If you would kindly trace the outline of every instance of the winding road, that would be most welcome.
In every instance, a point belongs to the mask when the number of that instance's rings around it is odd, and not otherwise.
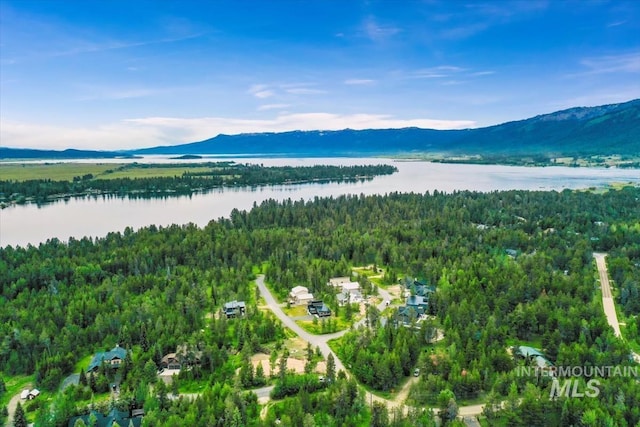
[[[342,370],[349,376],[349,371],[345,369],[344,365],[334,352],[333,353],[328,345],[329,340],[343,336],[349,330],[345,330],[331,334],[321,335],[317,335],[311,334],[304,330],[282,311],[281,307],[267,288],[264,282],[264,275],[258,275],[256,279],[256,284],[269,309],[289,328],[313,346],[319,347],[325,359],[331,353],[335,360],[336,372]],[[404,401],[408,395],[410,387],[418,378],[411,377],[398,392],[394,399],[385,399],[366,390],[365,399],[370,402],[375,401],[385,404],[390,409],[397,407],[405,407]],[[485,405],[481,405],[459,406],[459,415],[466,417],[474,417],[481,414]],[[382,300],[377,307],[381,312],[387,307],[387,303],[392,300],[391,294],[378,286],[378,292]],[[366,319],[362,319],[353,326],[358,326],[364,323]]]

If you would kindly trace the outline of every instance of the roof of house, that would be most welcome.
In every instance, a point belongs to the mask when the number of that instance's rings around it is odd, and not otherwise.
[[[428,301],[425,297],[417,295],[412,295],[407,298],[406,305],[409,306],[413,306],[428,305]]]
[[[335,277],[329,279],[329,285],[334,286],[339,286],[340,284],[350,282],[350,277]]]
[[[126,356],[126,350],[118,345],[111,350],[106,352],[97,352],[93,357],[87,371],[91,371],[100,365],[104,361],[110,361],[114,359],[119,359],[124,360]]]
[[[303,286],[296,286],[291,290],[290,295],[293,296],[303,293],[308,293],[308,288]]]
[[[177,354],[175,353],[169,353],[165,355],[164,355],[161,360],[162,363],[167,363],[172,359],[176,359],[177,361]]]
[[[341,285],[343,291],[350,291],[359,290],[360,288],[360,284],[357,282],[346,282]]]
[[[545,356],[540,351],[532,347],[526,346],[519,346],[517,349],[517,353],[523,356],[523,357],[538,356]]]
[[[299,300],[313,300],[314,297],[313,294],[309,293],[303,293],[296,295],[296,297]]]
[[[40,394],[40,391],[38,389],[34,389],[29,392],[30,397],[31,396],[36,397]]]
[[[21,392],[20,398],[23,399],[23,400],[28,398],[29,394],[29,390],[27,389],[26,389]]]
[[[114,408],[106,416],[97,411],[92,411],[92,413],[96,419],[96,427],[112,427],[116,423],[122,427],[128,427],[132,423],[134,427],[140,427],[142,423],[142,416],[134,416],[130,418],[128,412],[120,411]],[[86,425],[90,425],[90,414],[73,417],[68,421],[68,427],[73,427],[78,419],[82,419]]]
[[[246,305],[244,301],[237,301],[233,300],[235,301],[228,302],[224,304],[224,307],[225,311],[228,310],[234,310],[239,308],[241,309],[246,308]]]
[[[436,289],[435,286],[431,285],[415,285],[415,294],[421,296],[426,296],[429,294],[434,293]]]

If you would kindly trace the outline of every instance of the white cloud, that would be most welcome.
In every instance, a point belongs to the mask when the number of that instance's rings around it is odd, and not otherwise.
[[[495,74],[495,71],[491,71],[487,70],[489,71],[482,71],[471,73],[471,76],[482,76]]]
[[[370,129],[415,127],[439,129],[456,129],[472,127],[476,122],[464,120],[440,120],[423,118],[413,119],[397,118],[389,115],[369,114],[364,113],[346,115],[321,112],[317,113],[282,113],[270,119],[247,119],[216,117],[184,118],[164,117],[152,117],[127,120],[94,128],[75,128],[14,122],[4,120],[0,121],[0,138],[3,142],[3,146],[12,147],[51,149],[75,148],[109,150],[128,149],[161,145],[171,145],[202,140],[221,134],[232,134],[262,132],[279,132],[295,130],[317,130]]]
[[[343,83],[347,85],[368,85],[373,84],[377,81],[370,79],[348,79],[343,82]]]
[[[263,91],[255,92],[253,95],[258,98],[262,99],[270,97],[274,95],[274,92],[270,90],[265,90]]]
[[[634,52],[628,54],[612,55],[588,58],[583,59],[580,63],[589,69],[588,73],[591,74],[618,73],[618,72],[635,73],[640,72],[640,52]]]
[[[466,70],[465,69],[457,66],[445,65],[434,67],[419,69],[412,72],[409,76],[412,78],[440,78],[447,77],[453,74],[459,73]]]
[[[257,98],[264,99],[275,95],[275,92],[268,87],[270,86],[263,84],[255,84],[250,87],[247,92]]]
[[[281,109],[287,108],[291,105],[289,104],[266,104],[258,107],[258,111],[263,111]]]
[[[286,89],[286,92],[291,94],[300,95],[308,95],[323,94],[327,92],[323,90],[309,88],[301,87],[296,87],[298,88],[294,88]]]
[[[362,30],[364,35],[373,41],[378,42],[383,41],[401,32],[401,28],[390,25],[383,25],[378,23],[374,17],[368,17],[364,22],[362,26]]]

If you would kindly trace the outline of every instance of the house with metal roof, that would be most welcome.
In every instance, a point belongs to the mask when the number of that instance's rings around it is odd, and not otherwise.
[[[92,359],[87,372],[96,371],[100,366],[104,362],[112,366],[117,368],[124,360],[126,356],[126,350],[117,344],[112,350],[105,352],[97,352]]]

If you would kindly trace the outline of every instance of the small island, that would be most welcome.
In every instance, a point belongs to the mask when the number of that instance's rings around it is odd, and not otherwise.
[[[183,155],[174,157],[170,157],[171,160],[193,160],[202,159],[203,157],[199,155],[187,154]]]

